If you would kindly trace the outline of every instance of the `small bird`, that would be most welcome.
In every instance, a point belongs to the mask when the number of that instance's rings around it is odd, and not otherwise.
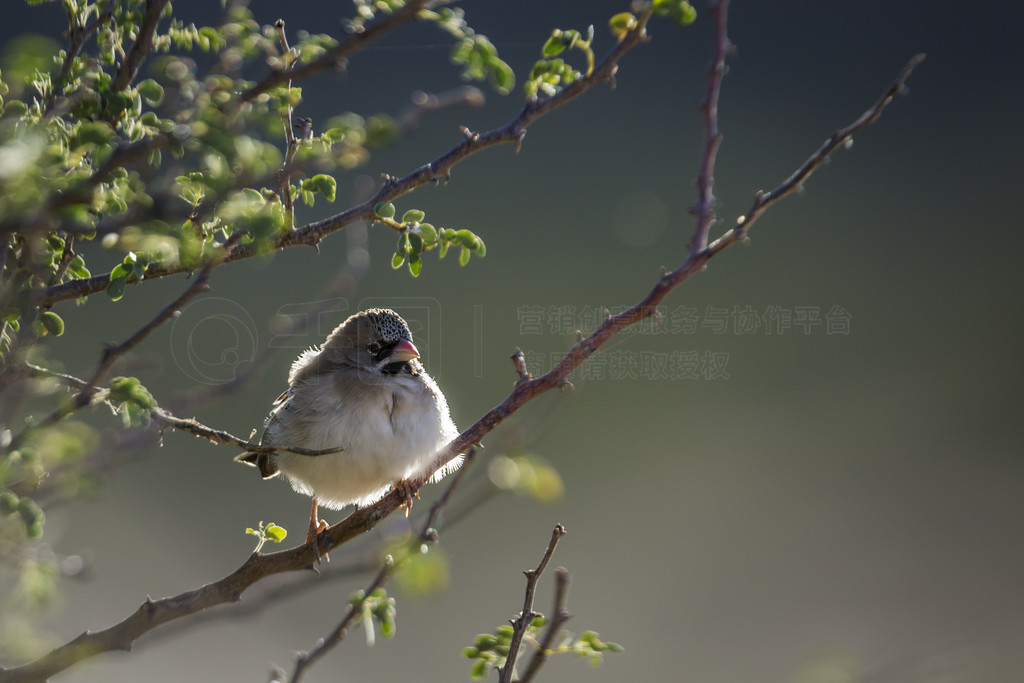
[[[277,398],[270,413],[260,443],[264,445],[319,450],[342,448],[337,452],[312,456],[281,450],[270,453],[243,453],[235,459],[258,469],[266,480],[283,472],[295,491],[313,496],[308,543],[329,525],[317,518],[318,504],[334,510],[349,505],[367,505],[383,497],[391,487],[405,491],[407,516],[414,493],[405,481],[423,473],[438,451],[458,435],[444,395],[422,365],[407,322],[392,310],[373,308],[351,315],[329,335],[322,346],[304,351],[291,366],[288,389]],[[461,455],[432,476],[431,481],[437,481],[461,465]]]

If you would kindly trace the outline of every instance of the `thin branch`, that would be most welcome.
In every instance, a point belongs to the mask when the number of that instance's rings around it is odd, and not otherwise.
[[[28,427],[12,440],[11,448],[23,442],[28,435],[55,424],[74,412],[90,404],[99,390],[97,385],[106,375],[117,360],[137,345],[165,322],[173,317],[182,306],[200,293],[209,289],[208,278],[217,261],[210,261],[203,268],[190,286],[178,297],[166,306],[152,319],[130,337],[120,344],[106,347],[99,363],[91,378],[85,382],[71,400],[51,413],[44,419]]]
[[[555,524],[547,549],[536,569],[524,571],[527,581],[523,609],[517,618],[511,622],[513,626],[513,633],[509,645],[509,649],[504,666],[499,668],[499,683],[511,683],[515,672],[515,667],[520,646],[528,628],[537,615],[533,610],[534,601],[537,583],[547,566],[561,537],[567,532],[562,524]]]
[[[647,14],[639,18],[636,26],[615,45],[595,68],[591,75],[579,79],[549,98],[527,101],[517,116],[503,126],[484,133],[471,133],[446,153],[400,178],[388,177],[381,188],[369,199],[331,217],[305,225],[278,238],[272,248],[278,250],[300,245],[315,246],[325,237],[356,222],[377,220],[373,210],[377,203],[392,201],[427,183],[447,181],[453,167],[468,157],[490,147],[511,143],[521,146],[529,124],[581,95],[600,83],[613,81],[621,58],[634,47],[647,41],[646,28]],[[59,301],[83,297],[104,290],[109,282],[110,273],[106,273],[34,291],[34,304],[42,306],[51,305]],[[182,272],[188,269],[183,263],[151,263],[145,273],[145,279],[154,279]],[[225,258],[225,262],[241,260],[257,255],[256,247],[251,244],[235,246]]]
[[[555,595],[551,619],[547,627],[544,637],[530,661],[526,671],[520,680],[520,683],[528,683],[533,680],[547,659],[563,626],[572,616],[567,609],[567,596],[571,577],[568,571],[563,567],[556,568]]]
[[[114,3],[111,3],[107,10],[85,26],[70,26],[67,33],[68,41],[68,47],[60,71],[60,75],[65,75],[69,72],[72,65],[87,40],[105,23],[111,19],[113,15]]]
[[[924,59],[924,55],[916,55],[878,101],[850,125],[836,132],[792,175],[771,192],[759,194],[749,215],[738,219],[735,226],[704,249],[691,253],[678,268],[662,275],[649,293],[633,307],[604,321],[593,334],[577,343],[555,368],[537,379],[520,380],[503,402],[489,411],[439,453],[429,471],[409,482],[413,486],[422,486],[436,470],[444,466],[461,452],[465,452],[526,403],[546,391],[564,385],[571,372],[618,332],[652,315],[665,296],[693,274],[700,271],[711,258],[729,246],[744,239],[752,223],[772,204],[791,193],[855,133],[875,121],[896,94],[901,91],[914,68]],[[319,552],[308,543],[296,548],[266,555],[253,555],[239,568],[220,580],[177,596],[146,602],[122,622],[98,632],[88,632],[31,663],[11,669],[0,669],[0,683],[11,681],[42,681],[81,660],[99,653],[119,649],[128,650],[139,636],[165,623],[223,603],[237,601],[244,590],[266,576],[311,567]],[[366,532],[397,509],[406,500],[403,491],[393,491],[374,504],[357,510],[340,522],[322,533],[318,539],[320,552],[328,551]]]
[[[451,0],[411,0],[402,8],[375,21],[337,44],[314,61],[297,66],[291,64],[287,67],[273,71],[251,88],[241,95],[241,102],[247,102],[283,83],[310,77],[318,73],[332,69],[343,63],[346,58],[401,25],[415,19],[421,9],[427,9],[447,3]]]
[[[343,448],[313,449],[277,445],[273,446],[260,445],[233,435],[228,432],[209,427],[191,418],[179,418],[163,408],[155,407],[149,414],[154,423],[161,429],[169,428],[189,433],[197,437],[204,438],[214,443],[232,446],[249,452],[271,454],[277,451],[285,451],[308,456],[319,456],[343,451]],[[109,393],[108,389],[69,374],[62,373],[29,363],[25,363],[28,377],[48,377],[58,379],[81,393],[91,391],[95,396]],[[24,440],[20,434],[17,440]]]
[[[701,105],[701,110],[704,121],[705,137],[705,148],[696,182],[698,198],[692,210],[696,220],[696,225],[691,241],[691,251],[700,252],[707,246],[709,229],[716,219],[714,208],[717,202],[713,194],[714,168],[718,150],[722,140],[722,136],[718,128],[718,102],[723,78],[727,71],[725,60],[730,44],[727,34],[727,22],[728,0],[719,0],[710,4],[715,30],[715,45],[707,93]]]
[[[751,208],[745,216],[741,216],[734,227],[708,248],[716,253],[736,240],[745,238],[750,227],[769,206],[799,189],[812,173],[825,163],[834,151],[850,143],[855,133],[878,120],[884,109],[896,95],[904,92],[906,88],[905,84],[915,68],[923,62],[926,56],[923,52],[914,56],[904,67],[898,76],[875,104],[849,125],[836,131],[790,176],[774,189],[766,193],[760,192],[755,195],[755,200]]]
[[[142,23],[138,30],[138,35],[124,62],[119,68],[111,88],[115,91],[121,91],[127,88],[134,79],[143,62],[153,47],[153,38],[162,13],[171,0],[146,0],[146,12]]]
[[[54,411],[41,421],[27,428],[12,440],[12,448],[23,441],[30,434],[50,426],[62,420],[72,413],[90,404],[98,391],[97,385],[109,372],[116,361],[131,350],[163,324],[179,314],[179,310],[189,301],[209,289],[208,281],[213,269],[222,262],[222,256],[212,258],[205,264],[189,287],[178,297],[167,305],[152,319],[122,343],[115,346],[107,346],[95,371],[69,402]],[[225,243],[222,254],[241,238],[242,232],[237,232]]]
[[[769,206],[793,192],[840,147],[858,131],[877,120],[883,110],[904,85],[913,70],[926,56],[919,54],[910,60],[884,94],[875,104],[851,124],[835,133],[793,174],[772,191],[757,193],[753,207],[747,216],[738,218],[736,225],[703,250],[691,252],[684,262],[672,271],[664,273],[644,298],[627,310],[605,319],[591,335],[577,342],[568,353],[551,371],[536,379],[520,379],[505,400],[486,414],[439,453],[428,472],[432,473],[443,467],[465,449],[481,440],[495,427],[533,398],[552,389],[563,387],[573,371],[617,333],[655,314],[658,305],[668,294],[691,276],[703,269],[710,259],[731,245],[746,239],[749,228]],[[424,483],[430,478],[428,473],[416,481]]]
[[[356,617],[361,611],[366,598],[383,585],[400,565],[414,552],[419,552],[418,546],[415,550],[409,549],[403,557],[385,563],[369,586],[363,591],[361,600],[350,602],[342,620],[328,636],[319,640],[312,650],[298,654],[295,658],[295,666],[290,683],[299,683],[308,669],[343,640]],[[437,533],[432,526],[461,480],[475,452],[470,450],[462,467],[456,474],[439,500],[435,502],[416,540],[409,546],[437,542]]]
[[[298,147],[298,142],[295,137],[293,127],[293,108],[289,105],[282,117],[285,131],[286,152],[282,167],[279,172],[278,194],[282,197],[283,206],[289,218],[288,229],[295,229],[295,215],[293,199],[291,192],[292,163]],[[279,19],[274,23],[287,63],[287,70],[294,64],[295,58],[288,59],[290,49],[283,19]],[[290,89],[293,81],[288,78],[286,86]]]

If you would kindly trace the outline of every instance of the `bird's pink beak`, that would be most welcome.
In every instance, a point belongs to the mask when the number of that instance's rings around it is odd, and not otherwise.
[[[416,348],[410,341],[402,339],[395,346],[390,355],[391,362],[407,362],[420,356],[419,352]]]

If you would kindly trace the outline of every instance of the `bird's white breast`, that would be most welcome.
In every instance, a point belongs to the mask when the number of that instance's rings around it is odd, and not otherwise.
[[[271,430],[275,422],[300,443],[286,443],[280,438],[272,439],[275,444],[315,449],[344,448],[342,452],[318,456],[305,456],[279,451],[276,456],[277,464],[297,491],[316,496],[322,505],[337,509],[349,504],[365,505],[378,499],[396,482],[421,473],[439,449],[458,434],[443,396],[427,374],[385,376],[360,372],[358,377],[315,376],[293,387],[290,396],[272,414]]]

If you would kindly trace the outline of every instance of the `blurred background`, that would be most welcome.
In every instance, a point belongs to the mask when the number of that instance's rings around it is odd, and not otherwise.
[[[905,2],[733,2],[729,33],[737,48],[720,99],[720,126],[724,136],[714,188],[727,222],[748,211],[753,192],[781,183],[830,133],[872,105],[912,55],[929,56],[881,119],[752,230],[750,247],[731,248],[665,300],[663,325],[618,337],[575,378],[575,391],[536,399],[490,439],[468,475],[485,479],[491,462],[509,447],[525,449],[559,470],[565,493],[554,503],[503,493],[439,526],[448,587],[422,596],[396,583],[398,634],[367,649],[358,629],[309,674],[310,681],[466,680],[469,666],[462,649],[522,609],[523,569],[535,566],[557,521],[569,530],[553,561],[572,572],[570,629],[594,629],[627,649],[595,669],[568,656],[551,659],[542,681],[617,681],[634,678],[711,682],[1012,681],[1024,678],[1024,465],[1020,443],[1021,233],[1017,224],[1022,136],[1018,5]],[[243,437],[259,429],[293,358],[348,315],[369,305],[391,305],[409,318],[424,358],[464,429],[506,396],[515,377],[507,356],[521,346],[534,372],[547,370],[603,306],[615,311],[640,300],[664,267],[685,259],[702,131],[696,105],[705,92],[712,31],[702,2],[690,28],[654,20],[651,41],[623,59],[615,89],[600,87],[532,125],[519,155],[506,145],[458,164],[448,185],[423,187],[396,206],[423,209],[435,225],[472,229],[487,241],[487,257],[466,266],[428,256],[419,279],[389,268],[394,236],[382,227],[333,234],[316,251],[297,249],[219,268],[207,293],[147,340],[115,374],[136,374],[163,404]],[[177,594],[230,573],[255,545],[243,530],[264,519],[289,528],[288,546],[303,540],[308,500],[232,461],[233,450],[170,431],[111,470],[97,491],[48,510],[45,540],[58,554],[86,554],[89,571],[69,582],[42,623],[59,642],[121,620],[145,598]],[[335,627],[350,594],[368,583],[368,573],[330,581],[311,574],[298,578],[314,587],[257,613],[143,638],[134,653],[100,656],[57,677],[61,681],[259,680]],[[416,90],[437,93],[460,85],[447,37],[431,27],[414,25],[352,58],[347,71],[304,82],[301,114],[318,122],[342,111],[399,113]],[[471,26],[489,37],[523,82],[551,28],[595,28],[599,56],[612,46],[606,20],[629,5],[625,0],[462,2]],[[485,87],[487,107],[439,112],[356,171],[339,173],[338,200],[299,215],[310,221],[341,210],[382,172],[402,176],[456,144],[459,126],[487,130],[510,120],[523,102],[518,85],[504,98]],[[73,375],[90,375],[105,342],[122,340],[188,285],[180,276],[131,289],[117,305],[101,295],[57,307],[74,334],[53,341],[52,351]],[[348,3],[253,1],[261,22],[284,18],[289,31],[336,32]],[[64,24],[59,2],[36,7],[11,3],[0,31],[4,42],[27,32],[57,35]],[[388,520],[356,545],[331,555],[338,567],[402,530],[405,520]],[[268,348],[272,355],[243,389],[216,400],[197,399],[247,370]],[[214,20],[214,9],[194,0],[174,3],[177,17],[200,24]],[[108,433],[119,421],[98,408],[88,421]],[[536,607],[549,611],[553,581],[543,580]]]

